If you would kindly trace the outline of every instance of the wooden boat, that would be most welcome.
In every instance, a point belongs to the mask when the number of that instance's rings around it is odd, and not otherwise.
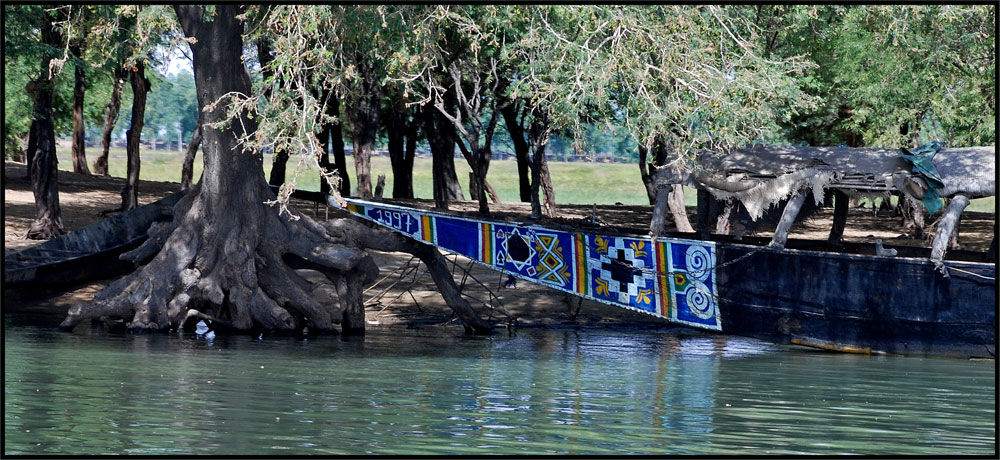
[[[117,260],[119,255],[137,247],[147,238],[147,231],[154,222],[166,220],[172,216],[172,207],[184,194],[179,192],[152,203],[122,213],[32,247],[4,255],[4,288],[45,287],[69,284],[82,281],[107,278],[135,268],[130,262]]]
[[[985,262],[984,255],[953,253],[945,263],[951,276],[945,278],[928,258],[929,250],[911,247],[897,257],[876,256],[874,247],[853,246],[858,254],[826,252],[809,248],[810,242],[791,240],[784,248],[769,246],[764,238],[746,238],[738,243],[719,235],[710,240],[697,240],[694,234],[653,238],[647,235],[607,234],[581,228],[548,228],[526,223],[484,220],[389,204],[348,198],[346,208],[352,213],[423,242],[469,258],[492,269],[563,292],[650,315],[677,324],[724,333],[848,352],[975,357],[994,357],[996,323],[995,264]]]

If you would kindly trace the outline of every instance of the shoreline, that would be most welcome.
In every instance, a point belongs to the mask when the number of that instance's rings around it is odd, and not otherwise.
[[[457,283],[461,283],[465,269],[469,271],[463,292],[482,317],[498,319],[498,331],[513,317],[519,328],[589,328],[694,330],[647,315],[576,297],[527,282],[521,282],[510,288],[503,287],[503,276],[464,257],[446,254]],[[366,288],[366,318],[370,328],[462,328],[436,290],[433,282],[420,264],[416,278],[408,267],[410,254],[371,252],[381,270],[377,284]],[[124,183],[122,178],[81,175],[59,170],[60,199],[64,223],[68,232],[101,220],[100,211],[116,207],[120,199],[118,192]],[[56,327],[71,305],[87,301],[113,278],[32,292],[3,289],[3,308],[6,325],[10,316],[17,316],[16,323],[26,320],[44,326]],[[6,162],[4,172],[5,252],[34,245],[39,242],[16,239],[30,223],[34,213],[33,198],[23,164]],[[879,237],[896,246],[929,246],[929,242],[896,238],[898,217],[873,217],[870,210],[852,209],[844,241],[866,242]],[[985,251],[992,237],[992,213],[972,213],[969,219],[963,219],[961,239],[964,249]],[[648,222],[649,206],[598,206],[597,211],[603,221],[624,226],[641,226]],[[792,230],[791,237],[810,239],[825,239],[833,209],[824,209]],[[179,190],[179,183],[139,181],[140,204],[146,204]],[[334,290],[318,272],[299,269],[299,275],[314,284],[314,292],[335,302]],[[568,205],[559,207],[561,218],[576,219],[590,213],[592,206]],[[312,203],[293,199],[291,204],[310,217],[324,219],[326,214]],[[526,203],[503,203],[490,205],[499,213],[518,214],[528,208]],[[456,202],[455,210],[462,211],[477,205],[471,202]],[[770,236],[769,232],[759,232],[758,236]],[[692,222],[694,209],[689,206]],[[491,312],[490,298],[495,298]]]

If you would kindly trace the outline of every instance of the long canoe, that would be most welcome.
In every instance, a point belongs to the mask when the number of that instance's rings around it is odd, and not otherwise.
[[[32,247],[6,254],[4,260],[4,288],[49,287],[109,277],[126,272],[134,267],[130,262],[117,260],[119,255],[137,247],[146,240],[148,230],[154,222],[166,220],[172,216],[172,207],[184,194],[175,193],[153,203],[135,208]]]
[[[672,323],[723,333],[850,352],[971,357],[995,357],[996,309],[995,264],[946,260],[949,276],[943,276],[927,258],[847,254],[695,239],[603,234],[584,229],[549,228],[527,223],[483,220],[378,202],[347,198],[347,211],[450,253],[459,254],[495,270],[560,291],[656,317]]]

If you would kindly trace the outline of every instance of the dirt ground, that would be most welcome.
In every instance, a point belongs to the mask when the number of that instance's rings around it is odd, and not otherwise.
[[[520,280],[512,287],[503,286],[507,278],[460,256],[448,255],[456,280],[475,309],[503,324],[515,320],[520,327],[580,327],[661,328],[672,327],[669,323],[651,316],[581,299]],[[433,282],[418,261],[403,253],[373,253],[381,271],[379,281],[365,291],[369,328],[418,327],[460,328],[460,324],[435,290]],[[59,170],[59,189],[63,223],[71,231],[101,220],[100,212],[118,206],[124,180],[120,178],[88,176]],[[112,279],[40,292],[3,289],[4,319],[56,327],[72,304],[88,301]],[[22,164],[6,162],[4,168],[4,253],[39,243],[21,239],[35,214],[33,195]],[[870,209],[850,209],[844,241],[869,243],[881,237],[887,246],[930,246],[930,241],[900,238],[899,217],[876,217]],[[605,223],[642,231],[649,221],[651,208],[644,206],[570,206],[560,206],[560,223],[571,224],[594,214]],[[967,213],[963,216],[960,241],[964,249],[986,251],[993,235],[994,214]],[[793,229],[791,238],[826,240],[832,221],[832,208],[826,208]],[[141,181],[138,187],[141,204],[148,204],[180,189],[177,183]],[[530,208],[522,202],[491,206],[501,218],[517,218],[523,222]],[[331,286],[324,286],[325,278],[317,272],[302,269],[299,274],[317,285],[319,291],[336,301]],[[324,210],[309,202],[293,200],[293,204],[304,213],[319,219],[327,218]],[[476,208],[475,202],[460,202],[452,209],[473,212]],[[690,221],[695,222],[695,210],[689,207]],[[427,201],[409,203],[426,207]],[[757,236],[769,237],[771,233],[763,232]]]

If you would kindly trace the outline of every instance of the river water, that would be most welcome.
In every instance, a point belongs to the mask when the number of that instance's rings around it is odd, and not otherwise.
[[[438,337],[440,330],[371,331],[365,339],[317,338],[209,338],[193,335],[116,335],[80,328],[72,334],[6,323],[4,331],[4,454],[491,454],[932,454],[996,454],[995,361],[846,355],[693,332],[578,330],[526,330],[486,338]]]

